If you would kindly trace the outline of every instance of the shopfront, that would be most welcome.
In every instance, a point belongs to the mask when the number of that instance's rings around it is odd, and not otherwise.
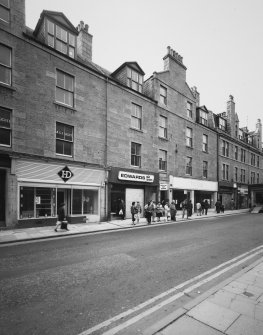
[[[201,201],[207,200],[210,206],[210,207],[214,207],[217,198],[218,184],[217,182],[211,181],[200,180],[187,178],[176,177],[170,176],[170,197],[169,201],[175,200],[177,209],[181,209],[181,204],[186,198],[192,201],[194,208],[196,203]]]
[[[18,187],[18,221],[19,225],[23,225],[29,221],[39,223],[46,223],[56,221],[58,207],[63,201],[66,205],[66,213],[70,223],[79,222],[99,222],[105,214],[105,171],[102,169],[92,169],[71,165],[55,164],[25,160],[18,160],[16,166],[16,171]]]
[[[248,185],[236,183],[221,181],[219,183],[219,192],[218,197],[222,204],[224,204],[226,210],[227,209],[231,209],[231,202],[233,198],[235,209],[241,209],[248,208],[249,204],[248,191]]]
[[[109,176],[108,183],[109,181],[108,192],[109,214],[109,219],[113,219],[120,218],[119,212],[121,204],[121,201],[123,201],[126,209],[125,214],[125,218],[131,218],[130,208],[133,201],[139,201],[143,210],[144,204],[150,200],[156,201],[157,197],[159,182],[159,177],[158,173],[154,173],[134,170],[128,169],[112,168],[109,172]]]

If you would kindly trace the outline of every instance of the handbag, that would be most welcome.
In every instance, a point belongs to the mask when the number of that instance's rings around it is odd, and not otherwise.
[[[63,220],[61,224],[61,229],[67,229],[68,221],[64,220]]]

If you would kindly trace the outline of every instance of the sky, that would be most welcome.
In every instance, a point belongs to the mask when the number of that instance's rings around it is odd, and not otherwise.
[[[89,26],[89,31],[93,36],[93,62],[112,72],[125,62],[136,60],[145,73],[145,80],[156,71],[164,71],[163,58],[166,54],[168,45],[183,57],[183,63],[187,67],[186,78],[187,82],[190,87],[196,86],[200,94],[200,103],[217,114],[225,111],[229,95],[233,95],[241,128],[246,126],[251,130],[255,130],[257,119],[263,120],[262,94],[263,90],[262,80],[263,74],[263,0],[110,0],[26,0],[26,25],[34,30],[42,10],[62,11],[75,27],[82,21]]]

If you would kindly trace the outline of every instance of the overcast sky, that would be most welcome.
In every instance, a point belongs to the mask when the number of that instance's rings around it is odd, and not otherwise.
[[[73,25],[77,26],[81,20],[89,26],[89,31],[93,36],[93,62],[112,72],[126,61],[137,61],[146,74],[146,80],[154,71],[163,71],[163,58],[166,53],[168,45],[181,55],[184,63],[187,68],[187,82],[190,87],[196,86],[200,94],[200,103],[215,113],[220,113],[226,110],[226,103],[230,94],[233,95],[240,122],[240,127],[248,126],[249,130],[254,130],[258,117],[263,123],[263,109],[262,105],[263,87],[262,83],[263,75],[263,0],[107,0],[47,0],[43,1],[35,0],[26,0],[26,23],[28,27],[34,29],[43,9],[63,12]]]

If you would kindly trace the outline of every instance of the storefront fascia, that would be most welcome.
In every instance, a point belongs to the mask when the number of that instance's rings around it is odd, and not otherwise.
[[[152,200],[156,201],[158,192],[159,182],[159,174],[157,173],[146,171],[140,171],[131,169],[119,168],[112,167],[109,173],[109,192],[108,196],[109,208],[109,219],[119,217],[120,200],[124,200],[126,210],[125,215],[126,219],[131,217],[130,208],[132,201],[139,201],[143,210],[146,201]]]
[[[62,163],[56,164],[24,160],[17,160],[16,165],[16,171],[18,186],[17,196],[18,198],[18,220],[20,224],[28,220],[33,220],[37,221],[45,219],[56,220],[58,207],[61,202],[65,202],[66,206],[66,212],[70,222],[82,222],[86,218],[91,222],[98,222],[103,214],[101,211],[105,204],[105,171],[102,169],[93,169],[76,166],[72,164],[67,165]]]
[[[218,187],[218,182],[202,180],[186,178],[170,176],[169,178],[170,190],[174,189],[183,190],[184,190],[186,194],[190,192],[190,198],[193,204],[194,204],[194,192],[197,191],[211,192],[213,195],[213,202],[215,202],[217,197]],[[170,192],[171,196],[169,197],[171,197],[170,202],[172,199],[172,192]]]

